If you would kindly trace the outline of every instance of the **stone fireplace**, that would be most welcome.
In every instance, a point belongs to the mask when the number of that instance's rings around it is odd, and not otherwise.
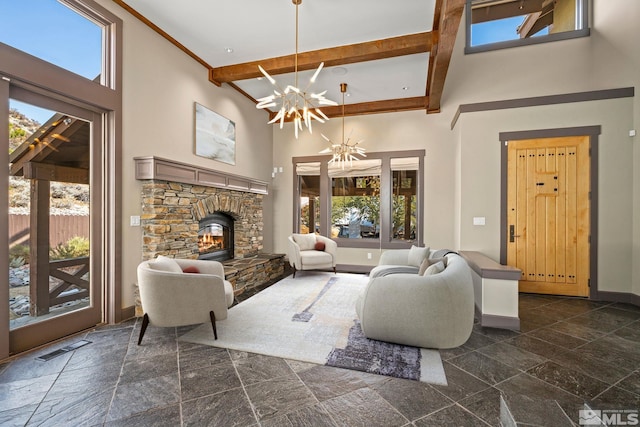
[[[223,262],[226,279],[232,283],[236,294],[281,277],[285,270],[283,254],[263,254],[263,198],[267,193],[267,183],[156,157],[139,157],[134,159],[136,163],[136,178],[142,181],[142,256],[144,260],[153,259],[160,255],[177,258],[196,259],[212,259],[209,255],[214,254],[213,259],[219,260],[224,245],[224,258],[230,258]],[[213,218],[218,222],[222,217],[226,220],[220,227],[210,225]],[[229,228],[225,237],[224,227]],[[203,252],[204,245],[210,249]]]
[[[263,250],[262,195],[252,193],[174,182],[153,180],[143,182],[141,223],[143,235],[143,259],[152,259],[159,255],[171,256],[177,258],[196,258],[200,256],[199,243],[202,239],[198,236],[201,230],[200,221],[215,214],[222,214],[233,219],[233,230],[234,240],[231,244],[233,251],[228,258],[244,258],[256,255]]]

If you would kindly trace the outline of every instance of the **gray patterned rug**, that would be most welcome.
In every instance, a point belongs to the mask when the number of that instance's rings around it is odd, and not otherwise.
[[[235,306],[229,310],[228,318],[217,323],[218,339],[214,341],[211,326],[206,323],[180,337],[181,341],[191,342],[343,368],[437,384],[447,384],[439,351],[394,344],[368,339],[363,334],[355,312],[355,303],[368,281],[365,275],[340,273],[306,272],[297,278],[288,277]]]

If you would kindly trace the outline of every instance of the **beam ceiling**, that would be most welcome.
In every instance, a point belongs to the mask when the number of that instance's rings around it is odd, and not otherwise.
[[[345,105],[345,115],[355,115],[423,109],[428,113],[439,113],[446,77],[466,0],[435,0],[435,11],[432,31],[416,33],[298,53],[298,71],[315,69],[320,62],[325,62],[325,68],[410,55],[429,53],[429,63],[424,96],[399,98],[349,104]],[[213,67],[145,17],[121,0],[113,0],[155,31],[209,69],[209,81],[218,86],[227,83],[255,103],[256,99],[241,89],[236,83],[245,80],[262,77],[257,65],[261,66],[272,76],[294,72],[295,55],[286,55],[248,62],[217,67]],[[342,107],[323,107],[322,111],[329,117],[338,117],[342,115]],[[267,110],[271,118],[275,117],[275,112]]]

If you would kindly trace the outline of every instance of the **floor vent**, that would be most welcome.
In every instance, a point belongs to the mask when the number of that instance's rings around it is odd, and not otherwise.
[[[40,356],[36,358],[36,360],[47,361],[66,353],[77,349],[91,343],[91,341],[85,340],[82,340],[66,346],[62,348]]]

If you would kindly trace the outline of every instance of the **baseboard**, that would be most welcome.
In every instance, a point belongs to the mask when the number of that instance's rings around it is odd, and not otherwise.
[[[514,330],[519,331],[520,329],[520,319],[517,317],[502,316],[483,314],[480,321],[481,326],[486,327]]]
[[[131,319],[135,317],[135,306],[130,306],[121,309],[121,322],[124,321]]]
[[[483,314],[477,306],[475,306],[475,315],[479,322],[480,326],[485,327],[514,330],[519,331],[520,329],[520,321],[519,317],[504,316],[487,314]]]
[[[358,273],[367,274],[376,266],[358,265],[353,265],[340,264],[336,265],[336,270],[340,272],[349,273]]]
[[[592,300],[608,302],[613,302],[631,304],[636,306],[640,306],[640,296],[632,293],[619,292],[607,291],[597,291],[590,296]]]

